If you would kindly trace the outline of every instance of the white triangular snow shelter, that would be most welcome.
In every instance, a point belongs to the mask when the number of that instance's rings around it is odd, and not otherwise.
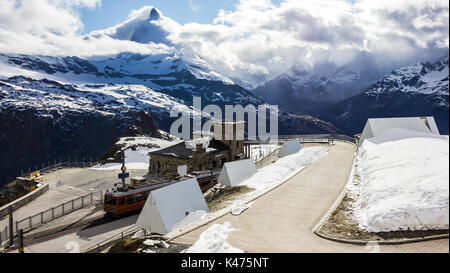
[[[294,154],[298,152],[302,149],[302,147],[301,143],[297,140],[289,140],[291,141],[286,141],[283,146],[280,150],[278,154],[279,159],[280,158],[288,156]]]
[[[257,172],[257,170],[253,159],[246,159],[244,160],[234,161],[225,163],[223,167],[219,176],[218,182],[223,185],[230,186],[236,186],[238,185]]]
[[[180,182],[152,191],[149,196],[140,214],[136,223],[137,226],[152,232],[152,233],[165,234],[171,231],[174,226],[182,220],[190,213],[196,211],[202,211],[209,212],[208,207],[196,178],[192,178],[184,181]]]
[[[389,130],[395,128],[405,129],[425,133],[429,133],[433,134],[440,135],[438,128],[433,117],[406,117],[404,118],[382,118],[368,119],[360,138],[359,145],[363,143],[365,139],[376,137]]]

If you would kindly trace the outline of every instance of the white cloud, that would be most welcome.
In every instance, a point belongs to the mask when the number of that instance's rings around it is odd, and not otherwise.
[[[77,11],[78,8],[94,8],[101,5],[101,0],[1,0],[0,3],[0,52],[5,53],[35,54],[52,55],[75,55],[81,57],[86,57],[94,55],[105,55],[114,54],[127,51],[145,53],[149,54],[153,53],[158,54],[171,51],[169,47],[161,44],[157,45],[152,43],[148,44],[142,44],[124,40],[116,40],[106,35],[102,35],[97,38],[89,36],[82,36],[80,33],[83,27],[81,20]],[[130,20],[144,15],[137,11],[133,11],[130,16]],[[149,13],[145,14],[148,18]]]
[[[147,52],[170,50],[167,46],[131,42],[126,39],[132,39],[146,43],[151,37],[158,37],[157,42],[163,41],[184,51],[200,55],[219,72],[227,76],[255,85],[259,84],[282,73],[294,65],[316,70],[347,66],[362,70],[387,69],[420,61],[436,58],[448,51],[449,43],[449,2],[440,0],[358,0],[353,2],[342,0],[284,0],[277,6],[272,4],[270,0],[241,0],[233,10],[221,10],[212,24],[201,24],[193,23],[181,25],[166,17],[146,25],[151,7],[146,7],[131,13],[127,21],[117,26],[85,36],[79,34],[83,26],[76,9],[83,7],[97,7],[102,4],[99,0],[0,0],[0,52],[18,53],[85,56],[117,53],[122,51]]]
[[[198,3],[194,0],[188,0],[188,5],[191,10],[195,12],[199,12],[201,8],[200,4]]]
[[[448,49],[449,26],[448,21],[449,4],[445,1],[432,0],[428,1],[384,0],[379,1],[361,0],[354,3],[342,0],[285,0],[277,7],[268,0],[241,0],[233,11],[220,11],[213,24],[208,25],[192,24],[183,25],[171,35],[172,41],[184,48],[190,48],[204,57],[217,69],[228,76],[243,79],[252,84],[256,85],[285,71],[296,64],[313,69],[350,65],[361,65],[361,60],[367,62],[365,69],[390,68],[440,56]]]

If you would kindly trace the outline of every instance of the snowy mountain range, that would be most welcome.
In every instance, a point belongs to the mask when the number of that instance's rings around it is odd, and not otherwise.
[[[35,168],[61,158],[96,158],[105,152],[117,138],[125,136],[133,125],[133,131],[142,132],[135,125],[142,112],[152,116],[159,128],[168,131],[174,118],[170,118],[170,111],[174,109],[183,112],[192,111],[192,97],[197,96],[202,97],[202,105],[215,104],[223,108],[226,104],[257,105],[266,103],[220,74],[213,71],[201,58],[187,57],[177,50],[149,55],[124,53],[113,56],[99,56],[89,59],[83,59],[76,57],[61,57],[0,54],[0,161],[5,163],[1,166],[0,174],[4,180],[11,179],[10,174],[19,175],[21,169],[26,170]],[[342,132],[329,123],[310,117],[280,113],[279,130],[280,134],[325,133],[337,133]],[[200,115],[198,111],[194,110],[194,115]]]
[[[202,57],[172,45],[168,39],[167,27],[174,23],[170,18],[165,17],[155,8],[142,10],[123,23],[107,29],[93,32],[83,37],[88,40],[100,36],[106,36],[120,40],[129,40],[147,46],[151,51],[144,53],[122,53],[113,55],[84,57],[0,54],[0,163],[0,184],[19,174],[21,169],[28,170],[61,158],[96,158],[105,152],[115,140],[130,133],[150,135],[156,138],[158,129],[168,131],[173,120],[169,115],[170,110],[192,111],[192,97],[197,96],[202,98],[202,105],[215,104],[222,108],[226,105],[275,104],[280,106],[279,134],[338,133],[359,133],[368,117],[415,115],[435,115],[442,132],[448,132],[448,57],[434,63],[425,63],[396,70],[381,80],[381,75],[363,69],[355,70],[348,67],[332,70],[326,73],[312,73],[300,66],[295,67],[253,91],[217,72]],[[152,123],[151,130],[145,127],[148,122]]]
[[[313,115],[321,114],[322,110],[336,103],[360,93],[382,77],[378,72],[368,71],[357,72],[347,68],[341,68],[325,73],[313,73],[300,66],[289,69],[286,73],[279,76],[254,90],[254,93],[258,96],[272,104],[278,104],[283,110],[295,113]]]
[[[449,57],[446,56],[433,63],[427,62],[401,68],[395,70],[379,81],[374,84],[364,92],[360,94],[347,99],[326,109],[320,117],[331,122],[344,130],[348,133],[360,133],[364,125],[368,118],[415,116],[434,116],[441,134],[449,134]]]

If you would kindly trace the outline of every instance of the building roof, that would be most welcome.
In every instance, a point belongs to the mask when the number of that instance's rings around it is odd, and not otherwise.
[[[426,133],[429,133],[438,135],[440,134],[433,117],[403,117],[399,118],[369,118],[360,137],[359,144],[360,145],[368,138],[376,137],[389,130],[395,128],[399,128]]]
[[[196,139],[189,141],[185,141],[166,148],[148,153],[151,155],[157,155],[173,157],[179,158],[186,159],[190,158],[192,154],[195,150],[197,144],[201,144],[205,149],[207,153],[216,152],[226,151],[230,149],[229,147],[222,142],[214,139],[210,140],[207,138],[199,138],[201,139]]]

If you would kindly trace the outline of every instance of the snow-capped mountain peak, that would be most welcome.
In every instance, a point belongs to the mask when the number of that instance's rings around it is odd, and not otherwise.
[[[158,9],[153,7],[151,10],[149,20],[151,21],[155,21],[160,19],[162,15],[162,14]]]
[[[164,16],[158,9],[152,6],[147,6],[136,11],[131,15],[129,19],[122,23],[104,30],[92,31],[86,38],[92,37],[97,38],[101,36],[108,36],[114,39],[127,40],[145,44],[150,43],[170,45],[172,44],[167,38],[170,33],[163,28],[167,25],[176,24],[174,21],[169,18]]]
[[[424,94],[428,95],[432,94],[439,95],[448,95],[449,77],[449,57],[446,56],[433,63],[428,62],[416,64],[411,66],[403,67],[395,70],[383,79],[375,84],[373,88],[369,89],[366,93],[376,95],[382,93],[401,92],[415,94]]]
[[[315,115],[320,112],[323,108],[360,93],[377,81],[380,77],[379,73],[367,71],[358,72],[347,68],[335,69],[337,70],[330,69],[321,73],[312,71],[301,65],[298,65],[291,68],[285,73],[268,82],[264,85],[256,88],[254,92],[263,99],[272,104],[277,104],[284,110],[301,114]]]
[[[442,134],[448,134],[449,128],[449,60],[448,55],[434,62],[425,62],[403,67],[396,69],[374,84],[364,92],[358,95],[345,100],[326,109],[321,117],[332,122],[342,128],[346,131],[355,134],[361,132],[368,118],[400,117],[421,116],[433,116]]]

